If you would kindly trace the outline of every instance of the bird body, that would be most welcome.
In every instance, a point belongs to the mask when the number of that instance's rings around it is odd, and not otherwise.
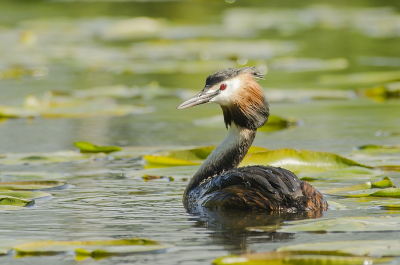
[[[188,209],[199,207],[230,209],[273,211],[288,211],[326,209],[327,204],[322,195],[318,191],[305,181],[299,180],[295,174],[286,169],[268,166],[252,166],[237,168],[247,153],[256,135],[257,129],[267,122],[269,115],[269,106],[260,86],[255,79],[263,78],[263,74],[254,67],[245,67],[240,69],[230,68],[219,71],[208,77],[204,89],[198,94],[181,104],[178,109],[186,108],[205,103],[216,103],[220,105],[223,112],[225,125],[228,129],[228,134],[221,144],[215,148],[192,178],[185,191],[183,198],[184,205]]]

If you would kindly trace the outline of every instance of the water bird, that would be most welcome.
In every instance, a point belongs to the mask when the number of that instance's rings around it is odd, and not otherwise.
[[[289,212],[302,211],[325,210],[328,206],[322,194],[307,182],[301,180],[292,172],[284,168],[258,165],[254,166],[238,167],[250,148],[256,135],[257,130],[267,122],[269,115],[269,106],[261,87],[256,80],[264,78],[264,74],[255,67],[222,69],[207,77],[205,87],[196,95],[179,105],[177,109],[183,109],[206,103],[216,103],[221,106],[224,118],[225,125],[228,130],[226,138],[215,148],[189,182],[184,193],[183,202],[186,209],[191,210],[197,207],[202,207],[220,209],[231,209],[274,212],[279,211],[285,211]]]

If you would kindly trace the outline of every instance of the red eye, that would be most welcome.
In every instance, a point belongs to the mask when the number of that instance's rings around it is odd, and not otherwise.
[[[220,86],[220,90],[225,90],[227,86],[226,84],[221,84]]]

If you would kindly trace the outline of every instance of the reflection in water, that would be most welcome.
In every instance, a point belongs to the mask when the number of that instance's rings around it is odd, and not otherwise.
[[[233,254],[239,254],[248,252],[249,237],[257,235],[256,240],[251,240],[251,243],[255,243],[269,241],[279,241],[293,238],[293,234],[287,233],[279,233],[274,231],[275,226],[277,229],[283,222],[307,219],[313,219],[322,217],[324,212],[320,209],[313,211],[300,211],[295,213],[283,212],[262,212],[240,211],[222,211],[200,207],[195,210],[189,211],[197,221],[194,224],[195,227],[204,227],[212,232],[210,236],[216,245],[221,245]],[[259,232],[251,231],[246,228],[259,226],[271,226],[271,231],[267,232]]]

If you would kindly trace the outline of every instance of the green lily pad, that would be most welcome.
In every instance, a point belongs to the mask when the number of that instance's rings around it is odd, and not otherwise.
[[[241,166],[254,165],[268,165],[282,167],[286,168],[292,171],[313,172],[320,171],[324,171],[345,168],[353,166],[372,168],[370,167],[332,153],[305,150],[283,149],[279,149],[277,150],[259,152],[252,154],[248,154],[241,163]]]
[[[68,175],[58,173],[42,172],[10,172],[4,171],[0,173],[0,179],[1,181],[5,181],[30,180],[34,180],[49,179],[53,180],[58,179],[63,179]]]
[[[166,167],[175,166],[179,166],[196,165],[200,165],[201,163],[185,160],[168,157],[149,155],[145,156],[143,156],[147,163],[146,168]]]
[[[213,150],[216,146],[206,146],[202,147],[189,149],[170,151],[160,153],[157,155],[147,155],[143,156],[147,163],[147,168],[165,167],[176,166],[200,165],[208,156]],[[253,146],[249,149],[248,153],[254,153],[267,150],[267,149],[260,147]]]
[[[225,265],[229,264],[240,265],[271,265],[294,264],[298,265],[317,264],[322,264],[326,265],[331,264],[350,265],[357,264],[366,264],[366,262],[381,263],[390,262],[392,258],[373,258],[365,256],[332,255],[319,253],[314,255],[312,250],[310,254],[300,254],[295,251],[284,251],[278,252],[257,253],[245,254],[238,256],[229,256],[218,258],[212,262],[215,265]]]
[[[323,84],[335,85],[366,84],[381,83],[395,81],[400,79],[400,71],[382,71],[380,72],[368,72],[348,74],[326,75],[321,76],[320,81]]]
[[[387,188],[375,192],[369,195],[369,196],[380,197],[387,197],[396,198],[400,198],[400,188]]]
[[[384,101],[388,99],[396,98],[400,98],[400,82],[394,82],[396,83],[391,83],[384,85],[383,85],[368,89],[364,91],[363,92],[365,96],[373,99],[379,101]]]
[[[34,204],[34,200],[24,199],[13,197],[12,196],[0,195],[0,206],[17,206],[21,207],[25,206]]]
[[[281,247],[276,251],[283,251],[284,253],[288,251],[295,251],[299,253],[330,253],[333,255],[365,255],[379,257],[393,257],[400,256],[400,240],[359,240],[357,241],[337,241],[329,242],[307,243],[303,244],[291,245]]]
[[[375,182],[371,184],[371,187],[374,188],[386,188],[395,187],[393,182],[391,181],[390,177],[384,177],[381,181]]]
[[[0,182],[0,190],[43,190],[48,189],[59,188],[65,185],[66,185],[66,183],[61,181],[16,181],[12,182]]]
[[[92,144],[88,142],[74,142],[74,144],[78,149],[79,147],[80,152],[85,153],[109,153],[119,151],[123,150],[120,147],[116,146],[99,146]]]
[[[33,110],[29,110],[15,107],[5,106],[0,106],[0,118],[32,118],[40,116],[39,112]]]
[[[47,197],[51,196],[51,194],[43,192],[22,191],[6,190],[0,189],[0,196],[3,197],[11,197],[23,199],[35,199],[40,198]]]
[[[326,194],[335,195],[339,193],[340,192],[354,191],[371,189],[372,185],[371,182],[366,182],[362,184],[357,184],[352,186],[342,187],[336,188],[332,188],[327,190],[321,191]]]
[[[347,232],[386,231],[400,231],[400,217],[385,216],[383,217],[354,217],[328,218],[323,218],[316,220],[305,220],[292,222],[278,230],[278,232],[286,233],[309,232]]]
[[[109,86],[93,88],[89,89],[75,90],[72,92],[74,97],[81,98],[91,98],[102,97],[123,98],[131,98],[136,97],[140,94],[140,89],[137,87],[130,88],[124,85],[117,85],[113,86]]]
[[[95,257],[100,257],[123,254],[152,252],[156,251],[165,250],[172,247],[172,245],[164,245],[152,240],[136,238],[131,239],[107,240],[83,241],[51,241],[53,240],[32,242],[16,245],[14,248],[18,255],[22,256],[43,255],[52,255],[64,252],[73,251],[78,255],[83,255]]]
[[[122,116],[130,114],[140,114],[153,112],[154,108],[150,107],[129,105],[121,105],[111,98],[95,98],[90,100],[64,95],[54,95],[50,92],[46,92],[43,98],[39,99],[32,95],[27,96],[21,108],[4,106],[0,107],[0,117],[13,118],[24,118],[41,116],[47,118],[76,118],[106,116]]]
[[[369,153],[400,153],[400,146],[394,145],[396,146],[380,145],[365,145],[358,147],[357,153],[358,152]]]
[[[356,166],[352,166],[346,168],[330,170],[328,171],[312,173],[308,173],[300,172],[298,175],[300,179],[308,181],[322,180],[327,181],[338,181],[339,178],[342,182],[349,179],[352,180],[356,180],[361,179],[370,180],[375,178],[383,173],[383,171],[367,168]]]
[[[350,186],[341,187],[333,188],[326,190],[322,191],[323,193],[333,195],[340,196],[353,197],[376,196],[378,196],[374,194],[381,194],[381,197],[392,197],[388,195],[396,196],[400,196],[400,193],[396,190],[384,189],[377,191],[370,188],[390,188],[394,187],[394,183],[390,179],[389,177],[386,177],[382,180],[374,183],[368,182],[363,183]],[[353,193],[355,191],[361,191],[357,194]]]
[[[268,121],[265,125],[259,128],[258,131],[275,131],[290,127],[296,125],[297,125],[297,121],[293,119],[285,119],[281,117],[271,115],[270,117],[269,115]]]
[[[107,155],[103,153],[94,154],[84,154],[72,151],[60,151],[56,152],[32,153],[4,154],[4,158],[0,159],[0,164],[12,165],[17,164],[39,164],[58,163],[80,161],[87,161],[91,160],[95,158],[105,158]]]

